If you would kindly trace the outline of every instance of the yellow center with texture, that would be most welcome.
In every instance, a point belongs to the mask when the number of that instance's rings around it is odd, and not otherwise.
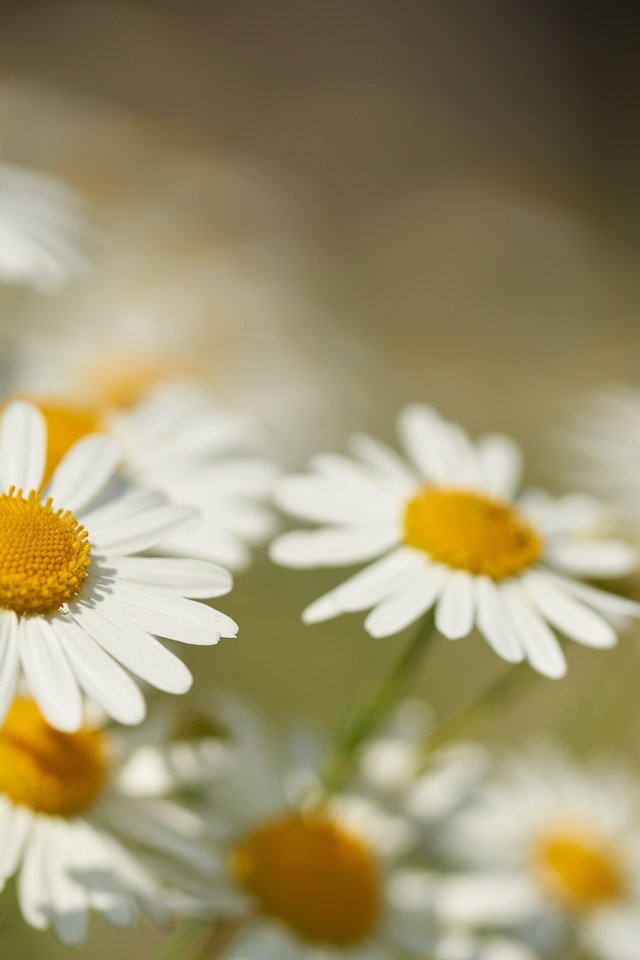
[[[16,698],[0,730],[0,792],[17,805],[25,806],[36,812],[55,816],[70,817],[80,813],[91,805],[105,782],[108,769],[107,749],[103,735],[98,731],[83,729],[75,733],[64,733],[56,730],[47,723],[34,703],[27,698]]]
[[[511,505],[484,495],[457,489],[430,487],[421,491],[407,503],[404,516],[404,540],[407,545],[425,552],[435,562],[476,575],[485,575],[497,581],[511,577],[536,563],[542,552],[542,542],[536,531],[518,511]]]
[[[366,843],[337,824],[327,815],[292,813],[261,824],[235,846],[230,857],[230,869],[234,878],[257,902],[262,913],[281,922],[303,939],[310,942],[346,947],[359,943],[373,933],[381,911],[381,884],[375,856]]]
[[[0,494],[0,608],[9,609],[20,615],[41,615],[54,613],[77,596],[87,575],[87,570],[90,563],[90,546],[86,531],[69,511],[54,510],[51,499],[42,502],[33,490],[26,497],[12,487],[7,493]]]
[[[564,829],[557,828],[542,836],[536,845],[534,857],[534,869],[540,885],[549,897],[566,909],[577,912],[588,911],[623,899],[628,890],[628,878],[618,855],[607,840],[585,828],[579,829],[570,826]]]

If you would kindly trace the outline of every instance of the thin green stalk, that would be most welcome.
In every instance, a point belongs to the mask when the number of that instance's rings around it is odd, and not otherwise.
[[[156,956],[156,960],[210,960],[222,956],[224,952],[233,941],[244,925],[244,919],[236,921],[221,921],[214,924],[204,921],[187,921],[181,924]]]
[[[322,780],[325,791],[329,795],[341,789],[351,774],[364,744],[379,728],[387,718],[392,709],[404,692],[417,666],[430,639],[434,635],[433,614],[427,615],[397,661],[378,688],[365,700],[356,704],[345,716],[337,731],[333,749],[325,768]]]
[[[521,663],[511,667],[494,681],[482,692],[478,698],[456,711],[449,717],[441,723],[437,725],[429,737],[427,746],[429,753],[457,736],[496,706],[506,701],[524,681],[537,676],[527,663]]]

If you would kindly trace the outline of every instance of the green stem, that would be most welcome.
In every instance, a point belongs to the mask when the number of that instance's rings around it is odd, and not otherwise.
[[[429,753],[436,749],[457,736],[469,726],[488,712],[496,705],[502,703],[512,695],[516,688],[526,680],[530,679],[536,675],[527,663],[520,663],[510,668],[487,687],[478,698],[455,712],[435,728],[429,737],[427,746]]]
[[[333,749],[326,765],[322,780],[327,796],[342,789],[352,772],[364,744],[383,723],[404,691],[430,639],[434,635],[433,613],[426,617],[389,673],[372,695],[348,711],[337,731]]]
[[[169,939],[156,957],[156,960],[211,960],[222,955],[240,931],[245,921],[220,921],[214,925],[205,921],[187,921],[181,924]]]

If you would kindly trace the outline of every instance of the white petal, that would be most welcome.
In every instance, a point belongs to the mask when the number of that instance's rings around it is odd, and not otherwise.
[[[81,439],[70,448],[56,469],[46,493],[53,498],[55,505],[76,512],[82,510],[105,486],[117,469],[121,457],[118,446],[112,439],[105,436],[89,435]]]
[[[40,488],[44,470],[46,454],[46,423],[40,410],[32,404],[21,401],[14,401],[8,404],[0,420],[0,486],[6,490],[12,485],[26,493]]]
[[[25,807],[16,807],[11,801],[0,798],[0,886],[9,877],[13,875],[21,858],[25,841],[29,833],[33,818],[31,811]]]
[[[522,454],[520,448],[510,437],[499,434],[491,434],[480,437],[477,443],[477,448],[481,463],[483,482],[483,488],[489,494],[509,501],[513,499],[518,489],[520,483],[522,467]]]
[[[359,572],[339,586],[310,605],[303,613],[304,623],[320,622],[346,612],[352,612],[366,609],[376,604],[400,588],[419,570],[424,567],[424,560],[416,551],[404,548],[399,548]]]
[[[179,597],[174,597],[133,585],[117,584],[110,595],[104,599],[103,606],[120,614],[154,635],[181,642],[199,645],[215,645],[221,637],[236,637],[239,627],[230,617],[203,603]]]
[[[81,687],[90,697],[104,709],[107,714],[119,723],[131,725],[139,723],[144,719],[146,707],[143,695],[132,678],[73,620],[67,617],[64,623],[61,619],[53,625]]]
[[[551,678],[560,678],[566,674],[566,661],[557,637],[529,602],[527,595],[521,585],[511,582],[499,588],[501,597],[527,659],[537,671]]]
[[[565,541],[549,544],[545,553],[545,559],[562,570],[577,576],[592,577],[618,577],[632,572],[638,567],[638,555],[636,550],[629,545],[615,540],[583,541]]]
[[[449,639],[457,639],[468,635],[473,628],[475,611],[473,579],[469,573],[457,570],[450,572],[446,579],[436,610],[435,623],[438,630]]]
[[[435,896],[436,901],[435,906],[437,914],[448,922],[469,925],[490,925],[511,924],[529,919],[536,915],[540,903],[531,884],[514,873],[500,874],[480,873],[443,878]]]
[[[9,708],[15,696],[18,682],[19,674],[18,619],[14,611],[0,610],[0,725],[2,724]]]
[[[461,475],[463,466],[456,427],[446,422],[433,409],[421,404],[414,404],[403,409],[400,414],[398,427],[401,438],[410,457],[425,477],[439,484],[462,483],[463,479]]]
[[[365,628],[369,634],[375,637],[385,637],[397,633],[413,622],[429,610],[437,599],[446,580],[447,572],[442,566],[429,566],[425,564],[424,569],[410,579],[405,587],[377,605],[365,620]]]
[[[48,620],[38,616],[21,618],[19,626],[19,653],[25,675],[31,694],[48,722],[58,729],[69,732],[79,729],[82,722],[82,702],[77,682],[57,636]]]
[[[361,459],[384,475],[409,489],[415,486],[417,481],[416,474],[404,460],[391,448],[377,439],[365,434],[357,434],[350,437],[349,446],[354,455]]]
[[[113,523],[107,527],[103,524],[98,531],[95,526],[89,524],[89,519],[85,518],[84,523],[89,533],[90,541],[95,554],[120,556],[140,552],[154,547],[163,539],[179,531],[186,523],[196,521],[199,513],[192,508],[167,505],[138,513],[124,520]]]
[[[51,818],[51,825],[45,869],[48,875],[47,884],[51,897],[51,923],[58,937],[65,946],[78,946],[84,941],[87,931],[87,894],[73,875],[77,839],[72,824],[57,818]]]
[[[524,651],[508,618],[504,612],[499,592],[493,581],[487,577],[481,576],[475,579],[475,586],[477,610],[477,624],[479,630],[496,653],[501,657],[509,662],[515,663],[520,662],[524,659]]]
[[[289,514],[310,522],[336,524],[373,524],[393,514],[398,496],[382,487],[374,489],[369,486],[357,484],[347,484],[339,480],[313,475],[294,475],[281,479],[276,488],[275,499],[277,504]]]
[[[115,558],[111,556],[108,561],[108,575],[112,573],[123,580],[156,588],[185,597],[206,599],[225,595],[232,589],[233,581],[230,573],[220,566],[201,560],[136,557]]]
[[[44,930],[49,926],[51,903],[47,880],[47,861],[50,818],[35,817],[32,821],[30,834],[25,844],[25,850],[17,887],[20,906],[25,921],[37,929]]]
[[[156,640],[140,629],[134,623],[110,613],[102,608],[98,610],[84,608],[74,613],[74,618],[107,653],[129,670],[158,689],[171,693],[181,694],[186,692],[192,684],[192,677],[186,665]]]
[[[523,583],[528,594],[541,614],[553,627],[572,639],[585,645],[598,648],[608,648],[614,646],[618,640],[615,631],[603,617],[592,611],[556,584],[542,572],[533,571],[523,577]]]
[[[555,573],[545,570],[545,579],[550,580],[585,603],[607,616],[627,618],[640,616],[640,604],[625,597],[581,583]]]
[[[311,568],[319,566],[339,566],[369,560],[384,552],[397,543],[398,534],[395,528],[386,525],[363,528],[347,527],[327,528],[315,531],[296,531],[284,534],[273,541],[269,554],[274,562],[287,566],[299,568]]]

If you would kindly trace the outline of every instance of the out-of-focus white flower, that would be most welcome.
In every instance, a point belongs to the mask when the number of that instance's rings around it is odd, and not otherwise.
[[[640,390],[632,387],[616,387],[594,393],[573,416],[562,436],[562,464],[565,474],[574,482],[579,482],[584,489],[606,498],[635,526],[635,533],[640,532],[640,456],[637,445],[640,434]]]
[[[130,926],[139,907],[157,922],[164,923],[173,915],[173,904],[215,872],[216,862],[203,842],[206,833],[202,820],[169,797],[184,781],[174,773],[165,744],[141,747],[130,734],[117,734],[87,722],[75,733],[62,733],[50,727],[32,700],[20,696],[15,700],[0,730],[0,888],[16,874],[19,903],[25,922],[38,929],[52,928],[63,943],[77,946],[85,939],[89,910],[95,910],[116,926]],[[204,766],[202,755],[198,759],[201,779],[218,774],[217,761]],[[150,775],[150,751],[156,754],[155,768],[165,771],[162,780]]]
[[[512,757],[503,775],[492,780],[480,794],[477,803],[461,816],[450,832],[457,855],[470,871],[453,877],[440,885],[438,910],[447,921],[492,928],[514,929],[528,924],[549,944],[566,944],[573,936],[590,954],[603,960],[635,960],[640,940],[640,786],[629,768],[606,763],[583,769],[556,749],[549,748]]]
[[[262,718],[239,700],[228,696],[218,700],[217,715],[225,722],[232,745],[227,776],[214,783],[207,805],[223,868],[204,905],[217,916],[234,917],[241,931],[224,955],[227,960],[255,960],[277,956],[281,960],[390,960],[403,950],[433,957],[442,934],[433,923],[430,906],[435,879],[428,870],[404,866],[402,858],[413,850],[418,835],[408,818],[384,808],[362,789],[350,789],[327,800],[318,788],[323,755],[322,740],[300,729],[287,738],[277,738]]]
[[[0,718],[5,714],[16,692],[21,673],[47,721],[62,730],[72,731],[82,724],[82,689],[120,723],[138,723],[145,714],[144,700],[130,672],[165,692],[184,693],[193,682],[187,667],[158,641],[157,636],[193,644],[216,644],[221,637],[236,636],[237,625],[227,616],[196,600],[220,596],[231,590],[232,578],[225,569],[201,560],[139,556],[196,518],[192,509],[169,504],[161,492],[141,488],[124,491],[112,482],[120,460],[118,445],[108,438],[90,434],[71,447],[51,475],[44,479],[47,444],[46,420],[34,405],[18,401],[8,404],[0,419]]]
[[[98,432],[108,434],[118,443],[122,472],[134,483],[162,491],[173,503],[197,509],[199,522],[164,539],[155,547],[158,552],[221,563],[235,571],[246,567],[251,559],[251,548],[268,538],[274,532],[275,520],[272,509],[267,506],[277,472],[275,465],[264,457],[250,452],[259,447],[259,436],[246,419],[216,404],[206,390],[194,381],[181,380],[158,386],[128,409],[118,409],[114,399],[104,396],[94,403],[42,396],[32,398],[46,419],[48,430],[48,452],[46,474],[50,475],[72,445],[88,434]],[[119,379],[114,385],[120,399],[135,396],[134,384],[126,385]]]
[[[578,582],[581,577],[616,577],[636,568],[636,552],[622,541],[597,536],[603,508],[587,497],[571,496],[555,500],[539,492],[519,496],[520,453],[514,442],[501,435],[486,435],[473,444],[460,427],[445,421],[428,406],[414,405],[402,410],[398,427],[410,463],[381,442],[361,434],[351,439],[351,457],[323,453],[312,460],[312,473],[283,479],[276,490],[281,508],[322,528],[284,533],[272,543],[272,559],[289,567],[308,568],[376,561],[305,609],[306,623],[322,621],[347,612],[372,609],[365,622],[366,631],[377,637],[396,634],[434,607],[437,630],[451,640],[468,635],[476,626],[494,650],[512,663],[527,659],[536,670],[552,678],[564,675],[567,665],[555,631],[588,646],[608,648],[616,643],[615,619],[640,612],[638,605]]]
[[[69,186],[55,178],[18,167],[2,164],[0,168],[0,278],[10,283],[26,283],[45,293],[53,293],[59,290],[69,281],[87,273],[88,261],[82,245],[87,231],[87,222],[81,199]]]
[[[431,711],[422,700],[410,699],[401,704],[384,731],[367,742],[362,750],[357,774],[372,792],[383,801],[401,809],[422,827],[429,827],[428,836],[422,831],[430,847],[438,844],[439,835],[438,826],[456,815],[470,803],[483,782],[489,766],[487,751],[480,744],[460,742],[429,751],[429,737],[433,727]]]

